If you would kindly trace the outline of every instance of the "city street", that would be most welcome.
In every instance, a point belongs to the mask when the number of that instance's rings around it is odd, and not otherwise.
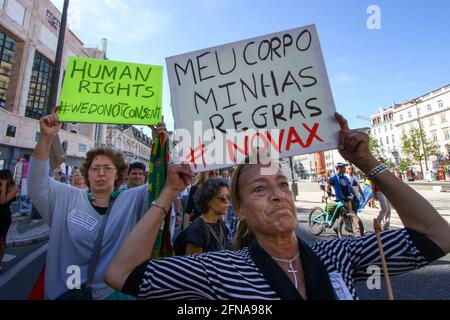
[[[37,277],[45,262],[47,241],[25,246],[7,248],[7,255],[0,276],[0,299],[26,299]],[[450,254],[425,267],[393,278],[392,282],[394,293],[396,299],[415,299],[419,300],[430,299],[450,299]],[[308,229],[307,220],[310,208],[321,205],[320,196],[317,183],[301,182],[300,187],[300,194],[297,202],[299,226],[296,233],[306,241],[321,241],[336,238],[335,233],[330,230],[318,238],[313,236]],[[430,190],[431,187],[421,186],[419,192],[427,198],[440,212],[446,219],[450,221],[450,198],[447,193],[440,193]],[[381,280],[381,290],[369,290],[364,282],[359,282],[356,286],[360,299],[387,299],[387,294],[384,288],[384,280]],[[373,232],[372,221],[376,215],[377,209],[370,208],[361,212],[361,216],[367,232]],[[392,220],[393,228],[403,227],[397,215],[393,212]]]

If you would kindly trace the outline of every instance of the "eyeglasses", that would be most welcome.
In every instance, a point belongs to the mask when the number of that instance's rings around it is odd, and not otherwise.
[[[226,196],[216,196],[217,199],[224,203],[227,203],[231,201],[231,198],[229,194]]]
[[[219,173],[217,172],[211,172],[210,171],[209,176],[219,176]]]
[[[90,167],[90,171],[95,173],[98,174],[103,169],[106,174],[109,174],[115,171],[116,169],[115,167],[106,165],[108,166],[92,166]]]

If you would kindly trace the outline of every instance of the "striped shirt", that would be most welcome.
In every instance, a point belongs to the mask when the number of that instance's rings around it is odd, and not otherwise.
[[[128,278],[122,291],[142,299],[200,299],[217,300],[240,299],[280,299],[256,265],[249,252],[248,247],[238,251],[221,251],[192,256],[172,257],[148,261],[135,269]],[[364,237],[335,239],[326,241],[309,243],[310,247],[323,264],[329,276],[338,299],[358,299],[354,285],[355,281],[366,279],[373,274],[367,271],[369,266],[375,265],[381,267],[379,251],[375,233]],[[425,266],[430,262],[444,255],[443,251],[427,237],[408,229],[382,231],[381,236],[387,264],[390,275],[395,275]]]

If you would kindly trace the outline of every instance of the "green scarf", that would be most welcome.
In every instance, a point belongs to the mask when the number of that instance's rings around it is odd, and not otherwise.
[[[148,189],[149,193],[149,203],[151,203],[157,199],[164,186],[166,180],[167,168],[169,157],[169,142],[165,134],[161,134],[153,140],[149,165]],[[156,238],[152,253],[152,258],[169,257],[174,255],[170,239],[170,230],[171,208],[169,208],[168,213],[163,222]]]

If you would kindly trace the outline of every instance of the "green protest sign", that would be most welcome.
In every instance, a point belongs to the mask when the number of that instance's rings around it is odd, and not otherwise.
[[[76,57],[69,57],[63,84],[60,101],[60,108],[58,112],[58,117],[61,122],[125,124],[154,125],[162,120],[162,66],[158,66]]]

